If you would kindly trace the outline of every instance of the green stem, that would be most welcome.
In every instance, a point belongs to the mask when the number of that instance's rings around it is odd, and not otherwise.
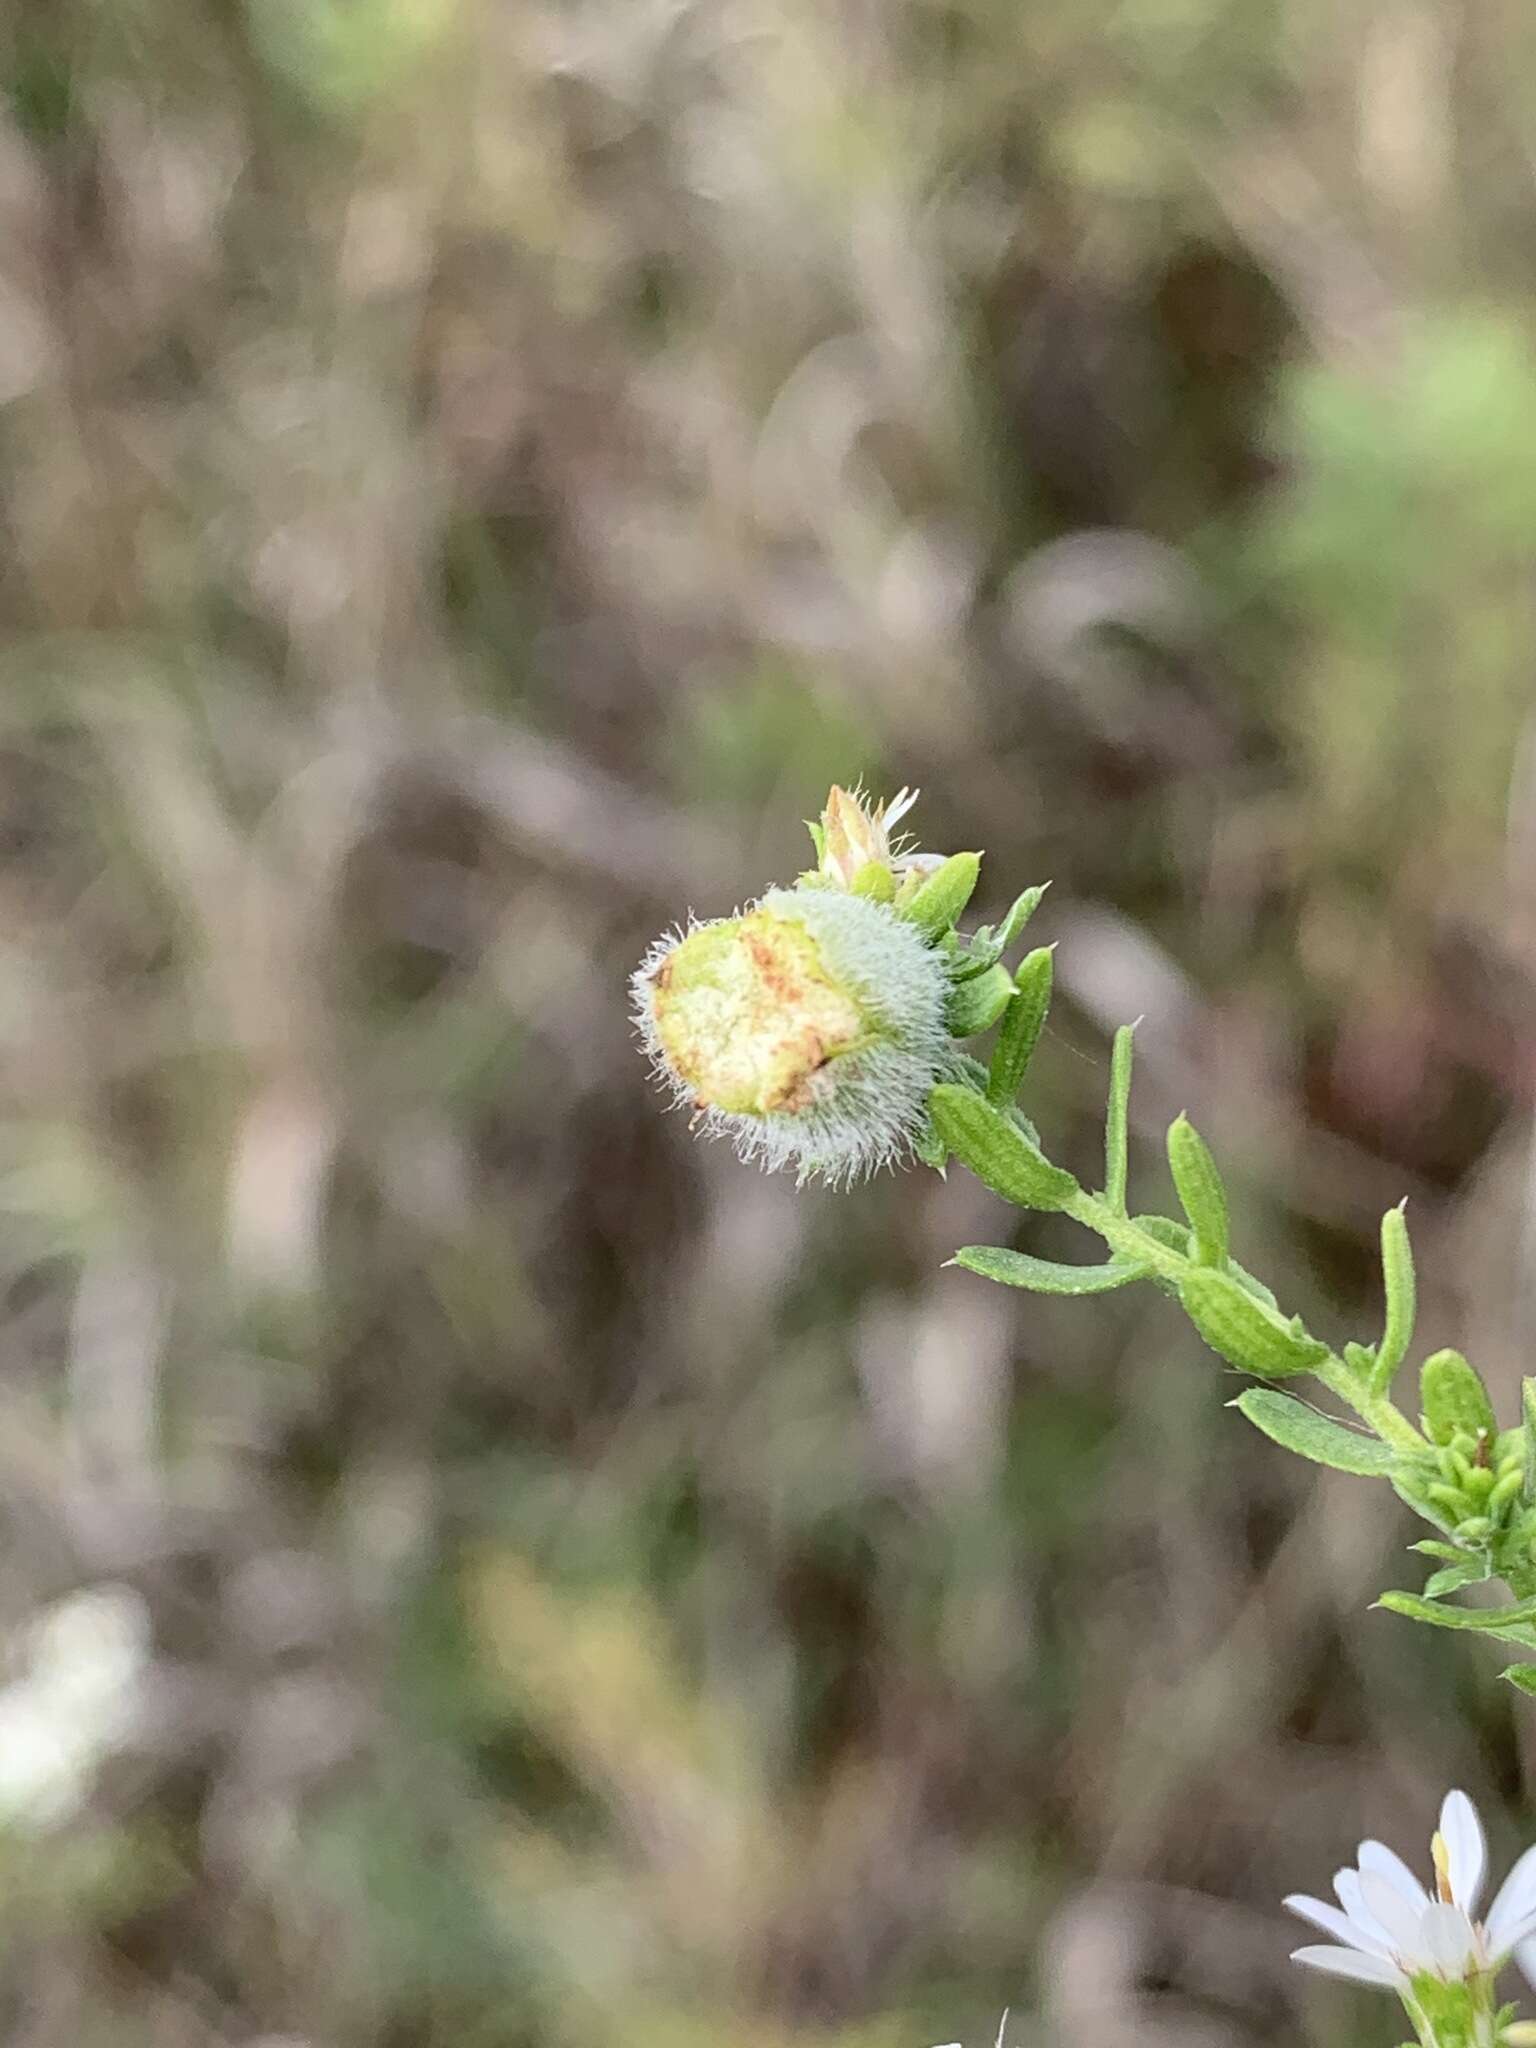
[[[1194,1264],[1190,1259],[1160,1243],[1103,1198],[1081,1189],[1065,1206],[1065,1212],[1100,1236],[1116,1255],[1142,1265],[1177,1285]],[[1353,1373],[1338,1354],[1332,1351],[1310,1371],[1371,1427],[1382,1440],[1403,1451],[1423,1451],[1426,1447],[1424,1439],[1384,1392],[1373,1392]]]

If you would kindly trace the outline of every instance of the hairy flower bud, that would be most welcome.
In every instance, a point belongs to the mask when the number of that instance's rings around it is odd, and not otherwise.
[[[840,888],[852,888],[866,867],[883,865],[889,872],[900,860],[899,846],[891,840],[891,828],[911,809],[918,791],[903,789],[888,805],[871,806],[857,789],[851,793],[833,785],[824,809],[817,838],[820,875]]]
[[[944,963],[913,926],[875,898],[836,889],[771,890],[743,915],[699,924],[657,943],[632,979],[636,1022],[659,1077],[713,1134],[729,1134],[742,1158],[843,1184],[908,1155],[923,1124],[929,1090],[955,1068],[944,1015],[950,980]]]

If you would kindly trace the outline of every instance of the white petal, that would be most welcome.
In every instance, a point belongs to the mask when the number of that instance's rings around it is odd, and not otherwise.
[[[908,789],[904,787],[890,803],[884,807],[880,820],[887,830],[894,825],[912,809],[921,793],[918,789]]]
[[[1331,1975],[1398,1990],[1407,1988],[1408,1980],[1401,1971],[1383,1959],[1325,1945],[1303,1947],[1292,1953],[1291,1960]]]
[[[1393,1951],[1407,1963],[1416,1964],[1426,1960],[1422,1955],[1420,1930],[1422,1921],[1429,1908],[1427,1903],[1422,1907],[1414,1905],[1387,1879],[1370,1871],[1363,1871],[1361,1877],[1362,1898],[1370,1913],[1381,1925]]]
[[[1507,1960],[1510,1952],[1536,1935],[1536,1908],[1518,1920],[1508,1923],[1502,1933],[1500,1945],[1495,1949],[1491,1943],[1487,1944],[1492,1966],[1497,1969]]]
[[[1388,1879],[1396,1889],[1422,1910],[1431,1903],[1429,1896],[1407,1865],[1395,1852],[1379,1841],[1368,1840],[1359,1844],[1358,1865],[1362,1877],[1369,1873]]]
[[[1536,1846],[1525,1851],[1512,1868],[1498,1892],[1489,1911],[1486,1924],[1490,1950],[1495,1955],[1506,1954],[1522,1937],[1517,1930],[1518,1924],[1536,1911]]]
[[[1005,2009],[1000,2021],[995,2048],[1003,2048],[1005,2031],[1010,2009]],[[914,790],[913,795],[913,801],[917,794]]]
[[[1520,1969],[1534,1989],[1536,1989],[1536,1937],[1521,1942],[1515,1952],[1517,1964]]]
[[[1419,1953],[1426,1957],[1437,1972],[1449,1982],[1464,1977],[1477,1955],[1477,1943],[1472,1924],[1458,1906],[1436,1903],[1422,1916],[1419,1941]]]
[[[1487,1858],[1485,1835],[1476,1808],[1464,1792],[1453,1790],[1446,1795],[1440,1814],[1440,1832],[1445,1842],[1449,1861],[1448,1878],[1452,1901],[1468,1915],[1474,1914],[1482,1890]]]
[[[1351,1866],[1335,1874],[1334,1889],[1345,1911],[1362,1931],[1377,1940],[1386,1943],[1385,1932],[1366,1906],[1361,1892],[1360,1873]]]
[[[95,1758],[70,1724],[53,1713],[45,1695],[31,1680],[21,1680],[0,1692],[0,1827],[12,1825],[24,1829],[46,1829],[68,1817],[83,1804]]]
[[[1390,1944],[1378,1933],[1371,1931],[1348,1915],[1322,1901],[1303,1895],[1289,1895],[1283,1902],[1286,1908],[1349,1946],[1385,1957],[1391,1953]]]

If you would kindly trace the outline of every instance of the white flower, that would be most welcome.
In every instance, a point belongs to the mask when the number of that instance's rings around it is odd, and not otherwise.
[[[30,1629],[26,1670],[12,1683],[0,1689],[0,1823],[28,1830],[45,1830],[69,1818],[83,1804],[97,1765],[130,1731],[149,1654],[149,1618],[142,1599],[125,1586],[104,1586],[70,1595],[44,1612]]]
[[[995,2048],[1003,2048],[1004,2034],[1009,2013],[1006,2008],[1000,2021]],[[961,2048],[961,2044],[957,2043],[946,2044],[946,2048]]]
[[[1516,1862],[1482,1921],[1476,1917],[1486,1870],[1486,1839],[1476,1809],[1464,1793],[1454,1790],[1445,1797],[1432,1847],[1435,1894],[1428,1893],[1401,1858],[1378,1840],[1360,1843],[1357,1867],[1343,1868],[1333,1880],[1339,1907],[1300,1894],[1287,1897],[1284,1905],[1345,1945],[1309,1945],[1294,1952],[1293,1960],[1337,1976],[1406,1993],[1414,1976],[1431,1975],[1450,1983],[1498,1970],[1519,1944],[1536,1935],[1536,1848],[1528,1849]]]

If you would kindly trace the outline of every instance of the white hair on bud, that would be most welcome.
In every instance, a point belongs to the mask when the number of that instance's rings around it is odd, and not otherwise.
[[[934,1083],[955,1076],[959,1062],[944,1019],[950,980],[946,964],[913,926],[885,904],[840,890],[775,888],[750,907],[799,924],[816,944],[829,977],[850,994],[873,1028],[869,1042],[829,1060],[809,1077],[807,1106],[748,1115],[700,1105],[667,1060],[656,1025],[653,982],[662,963],[701,922],[664,935],[651,947],[631,981],[635,1023],[657,1077],[706,1136],[729,1138],[741,1159],[774,1171],[794,1167],[800,1184],[816,1177],[840,1188],[910,1158]]]

